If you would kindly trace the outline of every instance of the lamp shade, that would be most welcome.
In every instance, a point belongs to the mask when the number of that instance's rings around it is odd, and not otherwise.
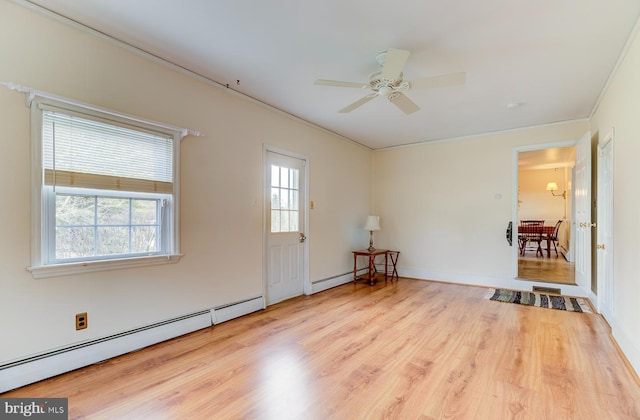
[[[379,216],[368,215],[367,218],[366,223],[364,229],[368,231],[376,231],[380,230],[379,220]]]
[[[558,188],[557,183],[553,182],[549,182],[546,187],[546,190],[549,191],[554,191],[558,190]]]

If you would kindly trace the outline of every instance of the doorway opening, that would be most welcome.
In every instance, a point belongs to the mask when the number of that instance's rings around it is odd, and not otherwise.
[[[575,177],[576,149],[573,145],[537,149],[518,152],[517,161],[518,170],[517,183],[517,219],[514,225],[514,243],[518,248],[517,279],[572,285],[576,284],[575,277],[574,252],[572,230],[574,193],[572,188]],[[529,221],[542,221],[530,225]]]

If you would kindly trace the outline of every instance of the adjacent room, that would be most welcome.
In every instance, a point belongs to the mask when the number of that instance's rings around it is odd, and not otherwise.
[[[580,3],[564,0],[525,4],[503,1],[446,3],[400,1],[392,6],[360,0],[309,2],[136,1],[0,0],[0,172],[5,200],[0,210],[0,399],[6,412],[47,406],[74,418],[640,418],[640,294],[638,244],[640,125],[640,3],[634,0]]]
[[[518,229],[518,243],[520,254],[518,258],[518,278],[545,281],[564,284],[575,285],[575,269],[571,243],[571,227],[573,218],[572,175],[575,164],[575,147],[543,149],[518,153],[518,160]],[[536,222],[541,222],[542,230],[530,232],[523,232],[522,224],[535,225]]]

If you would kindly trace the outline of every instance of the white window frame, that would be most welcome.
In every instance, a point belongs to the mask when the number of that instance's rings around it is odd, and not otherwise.
[[[164,206],[160,204],[161,208],[157,209],[160,232],[158,232],[159,250],[149,253],[145,256],[165,256],[171,249],[171,237],[165,233],[170,232],[171,227],[167,222],[172,220],[172,194],[142,193],[132,192],[63,187],[57,186],[54,191],[53,186],[45,185],[43,189],[43,222],[42,236],[43,240],[42,253],[43,265],[61,264],[123,258],[131,258],[146,255],[142,253],[131,256],[111,255],[102,255],[98,257],[81,257],[73,259],[57,259],[55,254],[56,206],[56,200],[57,194],[66,194],[78,196],[135,199],[151,200],[165,202]]]
[[[179,262],[181,257],[179,235],[179,181],[180,143],[183,133],[165,126],[148,123],[134,117],[130,118],[124,114],[64,102],[49,98],[37,98],[31,104],[32,169],[31,226],[32,232],[31,239],[31,266],[27,268],[34,278],[43,278],[90,272],[146,266]],[[45,194],[52,194],[43,183],[42,152],[42,110],[40,104],[51,106],[74,113],[84,114],[88,117],[115,124],[123,124],[144,130],[149,130],[162,133],[173,138],[173,193],[167,207],[163,212],[162,229],[165,242],[163,252],[152,255],[113,258],[108,256],[87,260],[60,263],[49,257],[56,250],[51,249],[51,233],[55,226],[55,216],[50,209],[43,208],[55,200],[45,200]],[[124,196],[120,193],[99,191],[98,195]],[[84,190],[92,195],[98,190]],[[126,193],[132,197],[137,193]],[[75,189],[78,194],[83,190]],[[70,191],[64,187],[64,192]]]

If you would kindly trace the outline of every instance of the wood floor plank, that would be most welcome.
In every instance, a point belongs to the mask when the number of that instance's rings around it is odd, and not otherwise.
[[[486,300],[486,289],[434,282],[403,279],[396,283],[342,286],[311,296],[302,296],[222,324],[3,394],[2,397],[69,397],[70,419],[177,419],[240,418],[263,419],[403,419],[591,418],[640,419],[640,387],[611,339],[609,327],[599,315],[552,310]]]

